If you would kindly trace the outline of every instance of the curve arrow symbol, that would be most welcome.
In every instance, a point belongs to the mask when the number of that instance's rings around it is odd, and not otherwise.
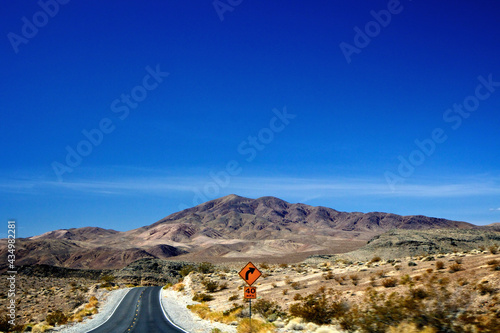
[[[250,267],[246,273],[245,276],[245,280],[248,280],[249,278],[249,274],[253,274],[255,272],[255,268],[254,267]]]

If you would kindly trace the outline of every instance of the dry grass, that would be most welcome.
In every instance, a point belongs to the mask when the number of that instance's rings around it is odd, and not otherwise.
[[[393,277],[389,278],[387,278],[382,281],[382,285],[386,288],[390,288],[395,287],[397,286],[398,282],[397,278]]]
[[[389,329],[387,333],[437,333],[436,329],[435,329],[431,327],[418,328],[416,324],[410,323],[402,323],[395,327],[389,327]]]
[[[212,322],[216,321],[227,324],[237,321],[237,315],[242,309],[233,309],[235,310],[230,312],[216,311],[212,311],[206,303],[202,303],[200,304],[188,305],[187,307],[194,313],[198,315],[200,318],[208,320]]]
[[[276,332],[276,329],[274,325],[270,323],[265,323],[259,320],[252,319],[250,324],[250,319],[246,318],[240,321],[237,327],[237,332],[240,333],[271,333]]]

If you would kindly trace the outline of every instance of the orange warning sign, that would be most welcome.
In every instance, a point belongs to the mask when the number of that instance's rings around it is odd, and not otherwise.
[[[247,299],[256,299],[256,287],[244,287],[244,298]]]
[[[256,268],[257,267],[250,262],[239,272],[240,277],[250,286],[262,275],[262,273]]]

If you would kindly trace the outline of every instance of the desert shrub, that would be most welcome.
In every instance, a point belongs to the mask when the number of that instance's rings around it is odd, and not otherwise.
[[[231,295],[228,299],[228,301],[233,301],[238,299],[239,297],[238,295],[234,294],[235,295]]]
[[[443,269],[445,265],[443,261],[437,261],[436,264],[436,269],[439,270]]]
[[[199,272],[203,274],[213,273],[215,270],[215,266],[212,264],[208,262],[203,262],[198,265],[198,272]]]
[[[496,293],[496,289],[492,286],[486,281],[482,281],[484,282],[478,284],[477,287],[478,292],[482,295],[488,294],[492,294]]]
[[[334,276],[333,272],[329,271],[327,273],[323,274],[323,278],[326,280],[330,280],[334,278]]]
[[[193,296],[192,300],[194,301],[201,302],[208,302],[213,300],[214,298],[213,296],[208,294],[202,293],[197,293]]]
[[[412,267],[413,266],[417,266],[417,263],[413,262],[414,261],[409,261],[408,264],[408,266]]]
[[[382,281],[382,285],[386,288],[394,287],[397,286],[398,283],[397,278],[393,277],[389,277],[391,278],[387,278]]]
[[[283,268],[287,268],[288,266],[288,264],[282,263],[278,265],[280,266],[278,267]]]
[[[229,323],[237,320],[236,314],[227,311],[225,315],[223,311],[211,311],[209,306],[203,303],[201,304],[188,305],[187,308],[191,310],[192,312],[197,314],[200,318],[205,319],[211,321],[216,321],[224,323]]]
[[[0,317],[0,331],[3,332],[23,332],[24,330],[24,325],[19,324],[13,325],[12,325],[8,322],[12,319],[5,314]]]
[[[54,327],[50,325],[46,325],[42,323],[40,323],[35,325],[31,328],[31,332],[34,333],[41,333],[49,331]]]
[[[98,300],[95,296],[91,296],[89,300],[88,304],[85,305],[85,308],[88,309],[96,308],[98,305]]]
[[[463,261],[462,258],[455,258],[454,261],[458,264],[462,264]]]
[[[230,309],[223,311],[223,316],[227,317],[231,315],[240,315],[241,313],[242,308],[243,310],[243,305],[239,305],[235,303],[234,302],[232,306]]]
[[[288,293],[288,289],[283,289],[282,293],[283,295],[287,295]]]
[[[426,268],[426,272],[429,274],[433,272],[433,269],[432,268],[428,268],[427,270]]]
[[[179,274],[183,277],[186,277],[191,272],[195,270],[195,267],[192,265],[187,265],[183,267],[179,270]]]
[[[213,328],[211,331],[211,333],[222,333],[222,331],[221,330],[217,328]]]
[[[399,325],[395,327],[393,326],[389,327],[388,333],[437,333],[437,332],[434,328],[430,327],[419,328],[416,324],[403,322],[399,324]]]
[[[269,264],[265,262],[263,263],[261,263],[260,267],[263,269],[269,269]]]
[[[498,247],[497,245],[493,245],[489,247],[488,250],[489,250],[491,254],[497,254],[498,252]]]
[[[449,284],[450,280],[448,277],[445,277],[438,279],[437,282],[440,286],[445,286]]]
[[[457,272],[463,270],[462,266],[460,264],[456,263],[455,263],[449,266],[449,272],[452,273]]]
[[[302,299],[301,303],[297,303],[290,306],[290,311],[291,315],[302,318],[307,321],[320,325],[330,323],[333,318],[341,315],[347,308],[345,304],[337,299],[333,300],[328,300],[325,293],[317,292],[308,295]]]
[[[216,291],[219,287],[219,283],[216,281],[208,280],[204,280],[202,283],[204,286],[207,292],[212,293]]]
[[[365,306],[356,310],[355,316],[350,315],[352,318],[351,325],[362,332],[387,332],[389,327],[398,327],[404,322],[413,322],[415,318],[419,318],[425,310],[423,302],[428,295],[425,293],[421,295],[421,291],[414,291],[414,294],[409,293],[405,294],[391,293],[390,294],[377,292],[376,290],[370,289],[366,293],[364,302]],[[420,322],[414,324],[420,324]]]
[[[175,291],[180,292],[184,290],[185,289],[185,285],[182,283],[178,283],[176,284],[171,288]]]
[[[351,277],[350,278],[354,286],[357,286],[359,283],[360,279],[358,275],[357,274],[353,274],[349,276]]]
[[[105,275],[101,277],[101,280],[105,282],[113,282],[115,279],[116,278],[112,275]]]
[[[301,300],[303,298],[301,294],[295,294],[293,298],[293,299],[297,301],[297,300]]]
[[[334,276],[334,278],[340,285],[344,285],[346,284],[345,280],[346,280],[345,276]]]
[[[302,284],[299,282],[294,282],[290,283],[290,285],[294,290],[298,290],[302,288]]]
[[[297,273],[302,273],[306,271],[303,267],[299,265],[295,270]]]
[[[82,294],[76,294],[76,296],[74,298],[74,303],[73,308],[75,308],[85,303],[86,299],[86,297]]]
[[[368,289],[364,301],[366,305],[364,309],[359,309],[355,311],[356,316],[354,316],[352,326],[359,328],[363,332],[384,332],[387,327],[399,324],[406,317],[405,310],[399,305],[399,296],[395,293],[388,294],[378,292],[373,289]]]
[[[488,261],[487,260],[487,265],[497,265],[499,262],[497,260],[493,259]]]
[[[208,305],[204,304],[195,304],[191,305],[187,305],[187,308],[191,310],[192,312],[197,314],[200,318],[204,319],[208,318],[208,317],[210,313],[210,309]]]
[[[237,327],[237,333],[271,333],[276,331],[276,330],[275,326],[271,323],[265,323],[261,321],[254,319],[251,320],[251,323],[249,318],[243,318],[239,323]]]
[[[394,265],[394,267],[398,272],[401,268],[401,265],[396,265],[398,264]]]
[[[108,288],[114,286],[114,282],[115,278],[113,275],[105,275],[100,278],[100,279],[102,282],[99,287],[102,288]]]
[[[500,322],[498,302],[489,310],[478,312],[472,311],[470,307],[472,295],[470,290],[456,286],[452,290],[448,289],[446,284],[436,287],[436,283],[440,278],[433,274],[424,285],[415,288],[409,285],[405,291],[389,293],[379,292],[371,288],[367,289],[363,301],[355,304],[338,320],[341,327],[350,332],[358,331],[364,333],[391,332],[414,332],[409,329],[403,330],[403,323],[422,329],[426,328],[425,332],[440,332],[459,333],[482,332],[497,332]],[[480,284],[476,287],[480,293],[480,289]],[[485,289],[489,290],[486,283]],[[399,331],[394,329],[399,327]]]
[[[423,287],[419,287],[417,288],[411,288],[409,291],[411,298],[415,299],[420,300],[427,298],[429,296],[429,292],[425,289]]]
[[[374,256],[370,261],[371,263],[380,262],[382,260],[380,256]]]
[[[386,271],[383,270],[379,271],[376,273],[379,278],[384,278],[385,276],[385,272]]]
[[[400,279],[400,284],[403,285],[410,284],[412,282],[412,278],[407,274],[405,275],[403,275]]]
[[[66,324],[68,322],[68,318],[62,311],[58,310],[48,314],[45,320],[48,324],[53,326],[57,324],[62,325]]]
[[[281,306],[276,303],[276,302],[264,299],[259,299],[252,305],[252,309],[256,312],[263,316],[264,318],[268,318],[270,316],[274,314],[277,316],[284,316],[285,314],[282,309]]]

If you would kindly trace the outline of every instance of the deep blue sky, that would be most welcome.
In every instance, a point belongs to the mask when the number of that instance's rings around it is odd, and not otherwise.
[[[0,209],[3,220],[17,219],[19,236],[29,236],[60,228],[92,226],[126,230],[149,224],[184,207],[232,193],[255,198],[271,194],[288,201],[327,206],[342,211],[383,211],[406,215],[420,214],[484,224],[500,221],[500,82],[499,1],[492,1],[360,1],[244,1],[219,14],[211,1],[72,1],[60,5],[53,17],[42,13],[40,4],[9,0],[3,2],[0,16],[2,85],[0,103],[1,120]],[[65,172],[67,148],[93,150]],[[90,144],[82,132],[101,127],[109,132],[94,136],[98,146]],[[370,14],[389,8],[393,12],[383,27]],[[360,46],[347,59],[339,45],[356,45]],[[133,93],[141,102],[127,105],[121,97]],[[217,186],[210,175],[227,173],[228,165],[232,175],[221,178]],[[156,81],[146,75],[156,70],[166,73]],[[453,110],[453,106],[468,103],[461,115]],[[39,26],[36,34],[29,28],[34,19]],[[372,36],[357,37],[356,27]],[[427,143],[426,148],[419,148],[414,140]],[[284,121],[275,116],[289,114]]]

